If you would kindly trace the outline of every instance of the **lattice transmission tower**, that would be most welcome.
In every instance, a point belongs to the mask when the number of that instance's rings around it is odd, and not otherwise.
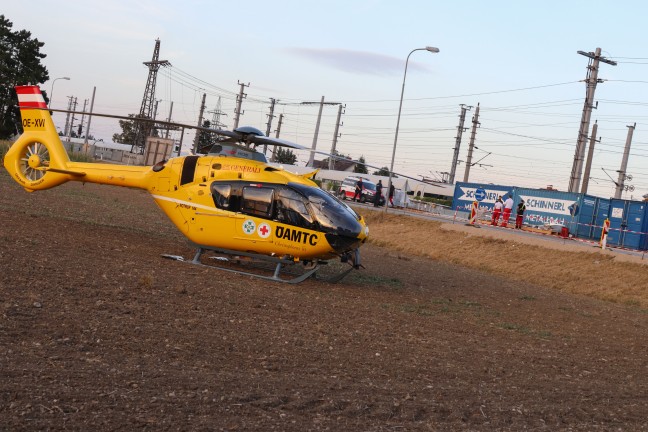
[[[142,63],[149,68],[149,73],[141,105],[140,111],[137,117],[144,119],[152,119],[153,111],[155,103],[155,92],[157,73],[161,66],[171,66],[170,62],[166,60],[159,60],[160,40],[156,39],[155,47],[151,61]],[[146,137],[150,134],[154,124],[150,121],[140,122],[135,121],[135,137],[131,151],[136,152],[140,154],[144,152]]]

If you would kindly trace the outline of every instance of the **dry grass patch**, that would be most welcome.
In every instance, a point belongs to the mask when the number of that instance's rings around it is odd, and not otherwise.
[[[590,296],[599,299],[648,308],[648,268],[640,263],[616,261],[614,254],[607,254],[554,249],[540,245],[521,243],[525,240],[486,237],[459,231],[444,230],[441,223],[407,216],[374,212],[370,212],[366,215],[370,230],[370,242],[396,251],[425,257],[477,269],[509,278],[575,294]]]

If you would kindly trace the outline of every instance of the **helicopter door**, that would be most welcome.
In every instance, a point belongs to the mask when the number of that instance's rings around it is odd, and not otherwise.
[[[238,226],[243,239],[253,242],[267,242],[272,241],[273,226],[259,219],[263,219],[270,220],[273,212],[273,206],[274,188],[257,185],[250,185],[242,187],[240,210],[243,214],[249,216],[244,218]]]
[[[244,213],[255,216],[268,219],[272,216],[272,206],[274,189],[260,186],[247,186],[243,187],[242,196],[242,204],[241,209]]]

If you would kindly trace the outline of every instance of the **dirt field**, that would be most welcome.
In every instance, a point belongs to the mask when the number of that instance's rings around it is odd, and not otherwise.
[[[162,259],[163,252],[191,257],[193,252],[144,192],[91,185],[68,184],[54,190],[29,194],[18,188],[0,168],[0,430],[178,430],[383,431],[528,430],[625,431],[648,430],[648,313],[643,309],[582,297],[497,277],[475,270],[395,252],[370,244],[361,248],[366,268],[336,286],[311,279],[297,286],[263,282],[247,277]]]

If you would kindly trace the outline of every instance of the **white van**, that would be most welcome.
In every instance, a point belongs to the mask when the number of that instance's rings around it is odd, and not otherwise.
[[[341,185],[337,196],[342,200],[348,199],[351,200],[354,198],[356,185],[358,181],[361,177],[357,176],[350,176],[345,178]],[[367,202],[373,203],[376,190],[376,184],[366,178],[362,178],[363,189],[358,201],[362,203]],[[380,205],[384,205],[385,201],[384,195],[380,197]]]

